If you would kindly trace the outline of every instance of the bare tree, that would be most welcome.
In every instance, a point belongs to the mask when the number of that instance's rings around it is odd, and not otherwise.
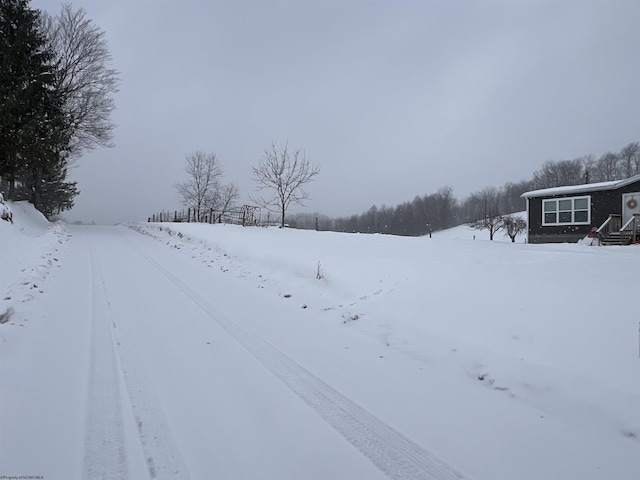
[[[260,205],[266,208],[276,208],[281,215],[281,226],[284,227],[286,211],[291,204],[303,205],[305,200],[309,198],[308,193],[302,188],[308,183],[319,173],[319,167],[312,165],[306,158],[304,153],[299,149],[290,152],[286,142],[279,145],[272,142],[271,147],[266,149],[257,167],[253,167],[254,180],[258,184],[257,191],[270,191],[270,196],[253,199]]]
[[[213,208],[216,210],[218,217],[218,222],[221,222],[224,215],[237,206],[235,204],[239,197],[239,192],[237,187],[234,183],[229,183],[217,189],[216,200]]]
[[[435,210],[435,223],[439,225],[439,228],[447,228],[455,224],[455,216],[456,200],[454,196],[452,187],[448,186],[445,186],[438,189],[438,191],[433,195]]]
[[[174,185],[183,201],[184,205],[194,210],[197,220],[200,221],[208,209],[213,207],[212,201],[216,196],[222,174],[222,169],[214,153],[206,153],[199,150],[185,156],[186,161],[184,170],[187,175],[187,181]]]
[[[596,166],[597,161],[595,155],[592,154],[588,154],[581,157],[577,160],[581,163],[584,174],[584,181],[583,183],[587,184],[591,183],[592,177],[592,173]]]
[[[71,4],[63,4],[59,13],[55,17],[44,13],[43,24],[58,69],[57,88],[61,93],[65,112],[71,124],[71,150],[74,157],[86,149],[92,149],[98,146],[112,146],[113,132],[115,124],[110,121],[111,112],[115,109],[113,94],[118,91],[119,73],[108,66],[111,58],[104,31],[100,30],[91,20],[86,18],[86,11],[81,8],[74,10]]]
[[[633,142],[622,148],[618,155],[618,157],[622,163],[621,167],[624,175],[628,178],[640,173],[640,143],[636,142]]]
[[[584,183],[583,169],[581,159],[575,159],[577,160],[548,161],[544,163],[541,169],[535,172],[533,180],[534,188],[538,189],[569,185],[576,185]]]
[[[500,191],[502,199],[503,211],[505,213],[511,213],[525,210],[526,206],[525,200],[521,197],[522,193],[526,192],[532,189],[532,180],[524,180],[516,183],[508,182],[504,184]]]
[[[619,179],[619,158],[616,154],[611,152],[607,152],[600,157],[596,164],[596,170],[598,177],[598,181],[610,181]]]
[[[493,240],[494,236],[499,230],[503,228],[503,216],[496,214],[490,214],[483,218],[470,222],[469,225],[472,228],[476,230],[489,230],[490,240]]]
[[[508,235],[512,242],[516,242],[515,241],[516,236],[526,231],[527,227],[527,222],[522,217],[513,215],[505,215],[502,220],[502,230]]]
[[[493,240],[494,234],[503,227],[503,216],[499,212],[500,208],[498,190],[494,187],[488,187],[483,190],[483,202],[482,217],[469,223],[470,227],[476,230],[489,230],[490,240]]]

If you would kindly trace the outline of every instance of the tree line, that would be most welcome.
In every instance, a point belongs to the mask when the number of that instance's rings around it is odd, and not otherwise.
[[[392,207],[374,205],[365,212],[347,217],[334,218],[316,213],[299,213],[285,217],[291,204],[303,205],[308,196],[303,187],[314,179],[320,168],[311,164],[301,149],[290,149],[287,142],[277,144],[273,142],[264,152],[253,172],[258,191],[268,194],[250,200],[278,216],[281,226],[288,225],[295,228],[358,233],[380,233],[413,236],[420,236],[462,224],[469,224],[472,228],[489,230],[490,238],[500,229],[513,240],[526,226],[526,222],[511,214],[525,210],[526,204],[521,194],[528,191],[559,186],[617,180],[640,174],[640,142],[630,143],[616,153],[608,152],[597,158],[591,154],[571,160],[548,161],[527,180],[506,183],[501,187],[487,187],[471,194],[463,200],[458,200],[449,186],[442,187],[434,193],[420,196]],[[185,167],[187,181],[175,185],[184,205],[201,215],[214,211],[221,217],[227,212],[236,208],[239,195],[236,185],[221,183],[222,168],[215,154],[197,151],[186,156]]]
[[[619,180],[640,174],[640,142],[632,142],[616,152],[607,152],[598,158],[592,154],[569,160],[547,161],[527,180],[506,183],[501,187],[487,187],[471,194],[463,200],[456,199],[451,188],[447,186],[441,188],[435,193],[420,196],[392,207],[374,205],[365,212],[347,217],[333,218],[323,215],[302,213],[293,217],[290,222],[292,227],[345,232],[372,233],[418,236],[466,223],[477,228],[486,228],[487,219],[491,219],[492,236],[500,227],[513,239],[514,232],[523,227],[515,218],[508,215],[526,210],[526,204],[521,195],[528,191],[553,187]],[[508,218],[503,226],[502,217]]]
[[[112,147],[114,125],[110,120],[111,113],[115,107],[113,95],[117,90],[119,81],[118,72],[108,66],[111,59],[104,32],[86,17],[86,11],[64,4],[56,16],[30,7],[29,0],[0,0],[0,190],[4,191],[8,200],[27,200],[48,217],[72,208],[75,196],[79,193],[77,182],[68,181],[68,170],[84,151],[99,147]]]

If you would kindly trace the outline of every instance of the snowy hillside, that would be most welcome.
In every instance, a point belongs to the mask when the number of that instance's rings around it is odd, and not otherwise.
[[[640,470],[640,371],[638,319],[628,307],[638,296],[639,247],[591,247],[583,245],[531,245],[499,236],[492,242],[465,226],[419,238],[216,225],[139,223],[118,227],[79,227],[48,224],[22,204],[12,205],[16,225],[0,224],[2,311],[15,310],[0,330],[0,385],[4,397],[0,411],[0,474],[41,474],[48,478],[85,478],[98,470],[117,471],[120,478],[336,478],[611,479],[637,479]],[[110,453],[98,446],[104,434],[116,448]],[[98,396],[95,389],[102,383],[113,386]]]
[[[489,234],[488,230],[475,230],[467,225],[463,224],[446,230],[438,231],[433,233],[432,237],[435,238],[447,240],[489,240]],[[501,230],[494,234],[494,241],[499,242],[511,242],[511,239]],[[517,236],[515,241],[518,243],[522,243],[526,241],[526,236],[524,233]],[[526,212],[519,212],[512,214],[515,217],[519,217],[526,220]]]

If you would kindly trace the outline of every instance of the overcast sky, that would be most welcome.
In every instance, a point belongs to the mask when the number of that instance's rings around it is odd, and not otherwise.
[[[115,148],[86,152],[72,173],[82,191],[67,219],[111,223],[145,219],[153,213],[181,206],[173,184],[184,180],[184,156],[197,149],[218,154],[227,181],[238,184],[243,204],[255,190],[251,169],[271,142],[289,141],[289,146],[300,148],[322,171],[308,190],[312,197],[303,210],[340,217],[363,212],[373,205],[394,205],[449,185],[458,199],[486,187],[527,179],[547,160],[571,159],[590,153],[598,156],[640,139],[640,27],[640,1],[314,1],[75,0],[72,5],[86,9],[87,16],[105,31],[113,58],[112,66],[121,72],[121,86],[117,98]],[[33,0],[31,6],[56,14],[61,3],[56,0]]]

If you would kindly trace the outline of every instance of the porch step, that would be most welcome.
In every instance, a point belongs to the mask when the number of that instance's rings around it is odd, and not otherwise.
[[[632,237],[631,233],[623,232],[609,232],[601,242],[601,245],[607,246],[612,245],[619,245],[617,246],[625,245],[629,245],[634,242],[632,242]]]

